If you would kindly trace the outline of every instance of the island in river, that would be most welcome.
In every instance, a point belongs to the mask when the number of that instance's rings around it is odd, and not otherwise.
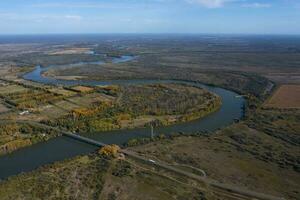
[[[296,75],[298,54],[290,52],[290,41],[283,38],[274,38],[232,37],[191,38],[155,39],[135,39],[118,40],[117,44],[105,41],[100,44],[66,44],[62,46],[40,45],[27,45],[26,50],[39,48],[29,53],[1,54],[8,55],[1,71],[1,91],[1,121],[8,120],[40,122],[74,131],[88,132],[85,136],[110,144],[126,145],[127,149],[147,158],[152,165],[135,160],[129,157],[114,157],[98,154],[97,148],[65,137],[57,137],[47,140],[58,133],[37,129],[35,137],[28,127],[14,128],[7,139],[21,139],[45,141],[0,157],[1,178],[5,179],[0,184],[1,199],[122,199],[236,199],[241,198],[230,192],[217,190],[191,178],[154,167],[153,163],[163,162],[182,171],[189,172],[206,180],[213,180],[239,188],[289,199],[297,199],[299,195],[299,108],[280,108],[265,106],[274,89],[281,84],[298,84]],[[222,105],[212,113],[203,118],[199,115],[191,116],[187,110],[196,111],[204,105],[200,93],[221,100]],[[112,62],[110,55],[120,57],[124,55],[138,55],[137,59],[119,64]],[[150,116],[154,128],[154,137],[150,140],[151,128],[131,129],[136,126],[149,126],[149,121],[139,119]],[[33,79],[22,80],[22,74],[33,71],[31,78],[39,77],[41,81]],[[48,73],[41,72],[51,65],[67,67],[52,68]],[[11,91],[18,91],[18,95],[5,95]],[[122,130],[101,132],[95,130],[109,130],[126,128]],[[95,125],[100,118],[105,120],[100,123],[106,126]],[[67,80],[56,80],[55,77],[68,77]],[[95,116],[94,109],[99,110],[99,119]],[[198,84],[199,82],[217,86],[222,88]],[[157,104],[152,104],[155,98],[162,100]],[[195,107],[187,107],[186,100]],[[196,117],[202,119],[183,122]],[[34,70],[38,63],[42,68]],[[221,88],[232,89],[235,93]],[[16,49],[24,47],[12,45]],[[97,62],[102,59],[106,64]],[[67,121],[62,116],[69,116]],[[153,90],[155,95],[150,99]],[[244,107],[244,97],[247,101]],[[128,93],[137,95],[123,95]],[[23,171],[28,173],[18,174]]]
[[[28,113],[16,112],[12,112],[5,116],[8,123],[0,123],[2,141],[0,147],[0,154],[8,153],[21,147],[35,143],[39,141],[45,141],[58,134],[57,132],[35,128],[30,122],[37,122],[73,132],[85,133],[100,132],[113,130],[138,128],[154,126],[155,127],[190,121],[205,117],[207,115],[218,110],[221,106],[221,99],[216,95],[208,91],[192,85],[169,83],[163,83],[159,84],[155,84],[119,86],[100,86],[96,87],[78,86],[74,86],[67,89],[71,92],[66,95],[62,94],[58,94],[47,89],[42,90],[28,89],[22,92],[15,92],[11,90],[6,93],[5,100],[15,104],[16,108],[28,111]],[[22,125],[15,123],[15,119],[24,121]],[[27,125],[24,122],[30,120]]]

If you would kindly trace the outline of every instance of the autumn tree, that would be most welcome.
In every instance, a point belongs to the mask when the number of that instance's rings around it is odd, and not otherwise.
[[[106,156],[107,157],[117,157],[118,155],[118,151],[119,153],[120,147],[117,145],[113,144],[111,145],[107,145],[103,147],[99,150],[99,154],[102,155]]]

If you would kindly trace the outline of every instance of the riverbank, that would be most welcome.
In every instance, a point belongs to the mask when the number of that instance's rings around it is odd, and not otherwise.
[[[60,134],[52,130],[43,128],[28,124],[13,122],[1,122],[0,125],[0,156],[11,153],[19,149],[42,142],[44,142],[50,139],[59,135]]]
[[[293,156],[297,148],[264,133],[248,127],[243,123],[239,123],[220,130],[212,135],[193,134],[189,136],[179,135],[175,137],[161,137],[146,144],[133,146],[127,149],[152,160],[165,163],[195,173],[196,169],[204,171],[207,178],[213,179],[233,187],[243,188],[253,191],[294,200],[298,197],[299,186],[297,182],[299,178],[299,173],[289,166],[284,167],[279,163],[288,156]],[[232,199],[230,192],[224,193],[193,181],[186,177],[156,169],[126,157],[119,160],[105,157],[94,153],[87,155],[81,156],[44,166],[32,172],[12,177],[0,184],[0,193],[4,200],[19,197],[25,199],[29,198],[34,199],[46,194],[48,199],[61,197],[72,198],[95,197],[106,199],[113,197],[117,199],[133,199],[140,198],[141,191],[151,199],[180,199],[184,196],[209,199]],[[268,146],[273,146],[277,149],[269,149]],[[279,153],[285,151],[285,156]],[[73,191],[85,191],[80,193]],[[27,193],[28,189],[33,192]],[[267,158],[265,155],[272,155]]]
[[[82,110],[82,103],[92,106],[100,106],[100,110],[106,107],[113,108],[110,112],[102,112],[110,115],[119,110],[118,107],[110,106],[119,96],[113,91],[100,87],[103,93],[99,96],[89,92],[86,94],[81,92],[73,94],[68,91],[74,92],[73,87],[79,84],[88,85],[93,88],[94,92],[99,91],[99,85],[116,84],[130,87],[141,84],[144,87],[150,84],[185,84],[187,88],[191,88],[194,90],[201,90],[198,88],[203,88],[210,92],[205,94],[208,101],[204,101],[194,98],[196,93],[191,93],[193,97],[185,96],[185,92],[175,92],[173,96],[168,97],[171,101],[176,100],[177,96],[183,95],[181,100],[178,105],[189,102],[195,105],[188,114],[180,113],[176,113],[176,109],[172,111],[173,116],[170,121],[169,113],[165,113],[169,119],[158,119],[158,121],[151,117],[150,120],[137,125],[143,126],[149,122],[156,121],[155,126],[161,126],[155,128],[154,134],[163,133],[169,135],[182,131],[187,132],[200,131],[212,131],[232,123],[243,116],[243,112],[244,98],[236,98],[237,94],[220,88],[209,86],[195,82],[167,80],[118,80],[106,82],[104,81],[76,81],[58,80],[42,76],[43,69],[38,66],[35,70],[25,75],[23,78],[45,84],[51,84],[55,85],[59,84],[64,85],[64,88],[56,89],[52,86],[45,91],[49,95],[62,100],[55,102],[51,102],[51,106],[43,106],[43,109],[32,113],[28,116],[30,120],[41,119],[40,114],[44,114],[46,118],[42,118],[44,122],[49,122],[48,116],[50,113],[50,124],[54,122],[55,128],[60,122],[54,120],[63,116],[69,116],[69,124],[66,128],[72,131],[79,131],[81,127],[94,127],[86,124],[86,118],[90,118],[90,113],[85,105]],[[75,151],[73,149],[77,144],[63,138],[55,138],[47,142],[20,150],[10,157],[4,156],[1,160],[6,160],[2,166],[2,177],[6,177],[10,174],[14,174],[23,171],[29,171],[43,164],[44,164],[78,155],[79,152],[90,152],[93,148],[90,147],[80,148]],[[149,137],[149,130],[145,129],[134,129],[130,130],[122,130],[103,132],[99,134],[90,133],[85,135],[87,136],[109,144],[112,143],[123,144],[132,138]],[[117,126],[111,124],[117,121],[117,118],[112,120],[106,120],[93,124],[96,129],[88,131],[90,132],[117,129],[121,128],[118,123]],[[30,158],[30,154],[34,154],[34,158],[40,158],[34,163],[23,163],[21,168],[13,164],[15,162],[19,162],[25,152]],[[130,61],[133,57],[119,57],[114,62]],[[119,118],[128,120],[128,115],[115,115]],[[140,103],[147,102],[149,95],[144,97],[144,100],[140,100]],[[65,146],[72,146],[69,151],[65,151]],[[47,148],[47,159],[45,160],[45,152],[44,148]],[[56,149],[49,149],[54,143]],[[63,108],[64,112],[58,111],[57,108]],[[163,126],[160,125],[174,124],[175,125]],[[219,94],[220,98],[212,94]],[[214,101],[208,100],[211,96]],[[182,111],[187,109],[181,106]],[[186,123],[175,124],[181,121]],[[58,156],[53,150],[59,152]],[[166,102],[162,98],[160,102]],[[168,91],[172,90],[162,87]],[[101,123],[100,127],[95,125]],[[149,111],[154,109],[150,107]],[[13,160],[12,163],[8,160]],[[205,118],[199,119],[205,116]]]
[[[95,150],[94,147],[89,146],[64,137],[57,137],[45,142],[25,148],[16,151],[9,155],[0,157],[0,178],[4,179],[12,175],[15,175],[22,172],[27,172],[37,168],[37,167],[57,161],[73,157],[80,154],[85,154]],[[186,132],[213,131],[233,123],[236,119],[240,119],[243,115],[244,98],[236,98],[237,94],[230,91],[215,87],[207,86],[198,83],[194,83],[198,87],[203,88],[221,97],[222,101],[222,105],[220,109],[202,119],[172,125],[163,127],[158,127],[154,129],[154,135],[161,133],[169,135],[180,132]],[[150,129],[133,129],[131,130],[110,131],[106,132],[85,134],[85,136],[109,144],[115,143],[121,145],[129,141],[130,139],[144,137],[150,137]],[[24,156],[29,159],[23,160]],[[30,158],[34,159],[34,161],[30,159]]]
[[[145,195],[152,199],[168,200],[169,199],[180,199],[187,196],[196,198],[200,196],[204,197],[206,192],[183,183],[174,182],[172,178],[168,176],[163,176],[155,172],[143,168],[137,165],[132,161],[128,160],[117,160],[104,157],[94,154],[82,156],[60,162],[42,167],[35,171],[15,177],[12,177],[7,181],[0,183],[0,190],[1,200],[20,198],[25,199],[36,199],[40,198],[45,199],[69,198],[82,199],[141,199]]]
[[[202,118],[220,109],[221,105],[221,100],[219,96],[198,87],[181,84],[160,84],[121,86],[86,87],[80,86],[70,87],[65,91],[53,88],[43,88],[38,90],[20,85],[16,85],[12,84],[1,87],[3,91],[6,91],[6,100],[18,108],[26,111],[8,115],[7,118],[13,119],[41,122],[50,126],[74,132],[74,131],[82,133],[129,129],[149,127],[151,123],[153,127],[163,126],[190,121]],[[58,134],[49,134],[46,129],[44,131],[32,125],[20,124],[8,124],[2,123],[0,127],[4,130],[1,132],[3,140],[0,146],[1,154],[9,153],[20,148],[40,142],[45,141]],[[6,87],[12,88],[11,90],[5,90]],[[14,92],[13,87],[19,89]]]
[[[162,83],[156,84],[118,86],[105,86],[93,88],[98,93],[105,94],[111,100],[94,102],[92,105],[88,105],[71,110],[68,114],[51,120],[43,121],[48,125],[65,129],[81,133],[96,132],[140,128],[164,126],[200,119],[220,109],[222,102],[220,97],[208,91],[192,85],[176,83]],[[89,95],[94,93],[91,91]]]

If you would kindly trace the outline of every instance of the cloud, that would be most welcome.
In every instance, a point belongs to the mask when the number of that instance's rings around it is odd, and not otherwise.
[[[226,3],[236,1],[234,0],[186,0],[187,2],[195,4],[199,4],[205,7],[210,8],[216,8],[223,7]]]
[[[62,3],[42,3],[30,5],[31,7],[40,8],[105,8],[107,7],[106,5],[108,4],[104,3],[72,3],[72,4],[64,2],[60,2]]]
[[[80,20],[82,19],[82,16],[76,15],[68,15],[64,16],[66,19],[79,21]]]
[[[32,21],[36,22],[53,21],[60,21],[70,22],[80,21],[84,18],[82,16],[78,15],[71,15],[65,14],[67,15],[46,14],[41,14],[43,15],[37,14],[28,14],[10,13],[0,13],[0,18],[3,19],[10,21],[19,22],[28,22]]]
[[[133,1],[135,2],[127,3],[131,1],[120,1],[116,2],[112,1],[94,2],[88,2],[82,1],[69,3],[63,1],[59,3],[41,3],[28,5],[31,7],[36,8],[47,8],[45,9],[52,8],[60,8],[79,9],[114,9],[121,8],[128,9],[133,8],[140,5],[143,5],[143,1],[139,2]],[[165,2],[166,0],[155,0],[150,1],[153,2],[153,1],[157,3]]]
[[[242,7],[253,8],[269,8],[273,5],[270,4],[264,3],[253,3],[249,4],[243,4]]]

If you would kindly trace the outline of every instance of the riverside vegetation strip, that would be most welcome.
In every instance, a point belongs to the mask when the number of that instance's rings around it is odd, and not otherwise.
[[[40,168],[36,171],[15,177],[11,177],[8,181],[0,184],[0,188],[1,200],[12,199],[94,199],[159,199],[163,200],[176,199],[182,199],[188,197],[191,199],[199,199],[199,196],[205,197],[205,192],[189,185],[167,176],[162,176],[157,173],[134,164],[131,160],[117,160],[101,156],[94,154],[77,157],[73,159],[57,163]]]
[[[221,105],[221,99],[217,96],[205,90],[196,87],[180,84],[153,84],[138,86],[133,85],[127,86],[111,86],[99,88],[99,91],[115,98],[110,102],[98,102],[88,107],[84,108],[74,109],[69,115],[56,119],[44,122],[52,126],[65,128],[69,130],[83,132],[94,132],[128,128],[144,127],[152,123],[157,126],[168,125],[180,122],[189,121],[203,117],[212,112],[216,111]]]
[[[34,144],[40,142],[45,141],[53,137],[58,136],[59,133],[56,132],[52,130],[38,127],[33,125],[8,122],[10,123],[0,123],[0,156],[11,152],[20,148]]]
[[[147,126],[151,123],[155,126],[163,126],[197,119],[217,110],[221,105],[221,101],[219,97],[203,89],[192,86],[181,84],[150,84],[152,85],[133,86],[135,85],[125,86],[85,87],[72,87],[68,89],[71,93],[63,92],[58,93],[59,90],[48,89],[40,90],[29,88],[24,88],[27,90],[14,92],[12,89],[5,97],[5,100],[12,103],[16,108],[30,110],[30,114],[20,115],[17,111],[1,116],[5,118],[24,120],[32,120],[71,131],[87,132],[102,131],[143,127]],[[41,128],[36,128],[32,125],[10,124],[1,123],[1,154],[7,153],[22,147],[27,146],[40,141],[44,141],[58,135]],[[38,94],[32,98],[32,94]]]
[[[109,64],[102,66],[91,65],[87,66],[79,66],[71,69],[55,70],[52,74],[62,76],[83,76],[87,79],[117,79],[148,78],[177,79],[199,81],[227,88],[238,92],[247,98],[246,113],[244,120],[236,124],[218,131],[210,136],[183,136],[174,138],[156,137],[155,141],[145,140],[131,144],[140,146],[129,147],[138,153],[145,154],[153,159],[159,159],[170,163],[185,164],[205,170],[208,176],[227,183],[241,185],[251,190],[259,191],[295,200],[299,198],[299,126],[300,122],[299,109],[283,109],[263,107],[264,103],[272,91],[272,80],[275,86],[285,83],[299,84],[299,41],[295,38],[272,38],[265,39],[261,37],[225,37],[214,36],[210,37],[158,39],[153,38],[117,40],[113,49],[112,42],[99,41],[100,45],[93,49],[98,52],[113,53],[119,55],[132,54],[140,56],[136,61],[119,65]],[[206,190],[202,191],[192,189],[194,182],[180,177],[180,182],[185,181],[188,187],[182,185],[177,180],[164,178],[161,173],[157,175],[144,170],[140,171],[135,168],[146,167],[139,163],[134,163],[128,159],[124,162],[116,162],[116,168],[109,168],[95,165],[92,160],[106,161],[100,155],[89,155],[76,158],[42,167],[33,172],[9,178],[0,184],[0,191],[4,199],[18,198],[31,199],[47,198],[52,199],[58,198],[65,199],[79,197],[84,194],[84,198],[101,199],[227,199],[210,191],[203,186],[197,187]],[[31,64],[36,65],[38,59],[45,64],[50,63],[54,60],[59,64],[66,64],[71,60],[76,62],[77,55],[64,55],[48,57],[38,55],[28,54],[17,59],[12,56],[16,65],[22,66],[24,61],[32,55]],[[28,191],[34,191],[33,197]],[[93,61],[98,59],[94,57]]]
[[[263,109],[248,113],[248,117],[245,121],[223,129],[212,135],[202,135],[169,137],[157,137],[152,142],[148,139],[147,144],[130,147],[129,149],[152,159],[158,159],[170,164],[188,165],[205,170],[207,176],[228,184],[243,186],[249,189],[284,197],[288,199],[297,199],[299,188],[299,163],[297,159],[299,152],[298,146],[293,141],[298,141],[298,135],[294,134],[299,124],[299,111],[292,119],[288,111],[267,110]],[[197,199],[232,199],[232,197],[225,196],[202,185],[198,185],[190,180],[182,177],[174,177],[174,174],[156,173],[150,170],[141,163],[137,163],[127,158],[125,162],[107,158],[94,154],[87,156],[80,156],[76,158],[42,167],[36,171],[10,178],[0,185],[0,193],[3,194],[3,199],[18,198],[30,198],[37,199],[46,194],[51,199],[60,198],[64,199],[82,197],[96,199],[126,199],[141,198],[141,190],[146,195],[145,199]],[[274,127],[270,124],[276,125],[280,124],[285,130],[284,135],[275,127],[271,135],[268,130],[268,126]],[[263,116],[264,123],[256,124],[257,116]],[[250,110],[260,105],[253,106],[256,101],[248,104]],[[272,118],[273,112],[280,112],[280,117]],[[32,193],[26,193],[27,189],[36,192]],[[71,177],[66,184],[65,177]],[[286,139],[294,137],[290,142]],[[84,193],[78,193],[79,188]]]

